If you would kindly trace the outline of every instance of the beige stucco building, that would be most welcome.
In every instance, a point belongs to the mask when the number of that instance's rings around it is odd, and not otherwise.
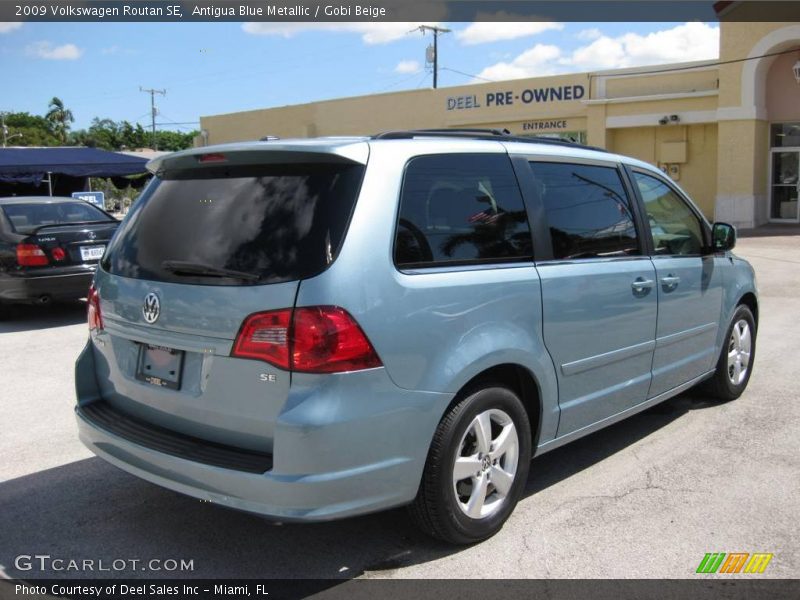
[[[770,221],[800,222],[798,203],[800,155],[800,23],[721,22],[719,60],[556,76],[364,96],[243,112],[202,117],[200,145],[259,138],[268,135],[295,137],[364,134],[401,129],[473,127],[506,129],[517,135],[561,135],[657,164],[688,191],[709,218],[731,222],[746,229]]]

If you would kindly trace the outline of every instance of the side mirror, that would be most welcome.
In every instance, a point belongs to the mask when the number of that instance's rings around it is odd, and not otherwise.
[[[736,242],[736,230],[734,226],[727,223],[717,222],[713,224],[712,233],[712,239],[713,249],[715,252],[726,251],[733,249]]]

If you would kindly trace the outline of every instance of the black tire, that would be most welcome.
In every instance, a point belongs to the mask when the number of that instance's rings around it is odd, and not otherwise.
[[[409,508],[410,515],[417,525],[429,535],[453,544],[471,544],[487,539],[499,531],[514,509],[525,488],[531,457],[531,436],[530,425],[526,411],[518,396],[508,388],[495,384],[489,384],[467,392],[462,400],[453,405],[442,418],[432,441],[418,494]],[[468,445],[473,434],[472,424],[477,416],[492,410],[492,419],[503,419],[508,416],[516,429],[517,439],[516,466],[512,483],[505,497],[498,499],[501,493],[490,481],[492,473],[499,474],[494,468],[491,460],[481,473],[487,476],[487,500],[493,498],[497,505],[486,504],[492,512],[480,518],[472,518],[463,511],[454,486],[465,485],[469,488],[477,484],[475,479],[454,484],[453,479],[456,456],[462,456],[462,440]],[[500,469],[510,468],[513,461],[507,454],[498,459]],[[495,430],[499,431],[502,425],[491,420],[492,438]]]
[[[703,384],[703,388],[708,394],[721,401],[730,401],[739,398],[745,390],[751,376],[756,353],[756,331],[755,321],[751,311],[746,305],[739,305],[735,311],[725,335],[723,346],[716,367],[714,375]],[[751,348],[746,372],[741,382],[737,384],[731,381],[728,362],[728,354],[731,349],[731,341],[733,330],[741,321],[745,321],[749,327],[751,338]]]
[[[17,310],[16,306],[12,304],[0,303],[0,321],[5,321],[10,320],[16,316],[17,316]]]

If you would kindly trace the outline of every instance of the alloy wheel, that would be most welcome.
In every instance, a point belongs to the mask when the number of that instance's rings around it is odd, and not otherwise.
[[[461,439],[453,467],[453,487],[460,510],[470,518],[481,519],[495,514],[505,502],[510,493],[516,475],[519,456],[519,441],[516,426],[508,414],[498,409],[491,409],[480,413],[470,423]]]

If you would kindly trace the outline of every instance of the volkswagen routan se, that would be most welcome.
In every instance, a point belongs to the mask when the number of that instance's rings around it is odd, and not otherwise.
[[[521,138],[490,130],[423,130],[384,133],[373,137],[262,141],[192,149],[151,160],[153,179],[120,226],[99,265],[88,300],[89,340],[76,365],[77,419],[81,441],[99,457],[143,479],[198,498],[283,521],[329,520],[407,505],[414,520],[429,534],[453,543],[473,543],[497,533],[523,494],[532,458],[702,384],[706,395],[723,401],[738,398],[748,384],[755,356],[758,304],[753,268],[732,253],[736,230],[723,223],[711,225],[675,182],[647,163],[565,141]]]

